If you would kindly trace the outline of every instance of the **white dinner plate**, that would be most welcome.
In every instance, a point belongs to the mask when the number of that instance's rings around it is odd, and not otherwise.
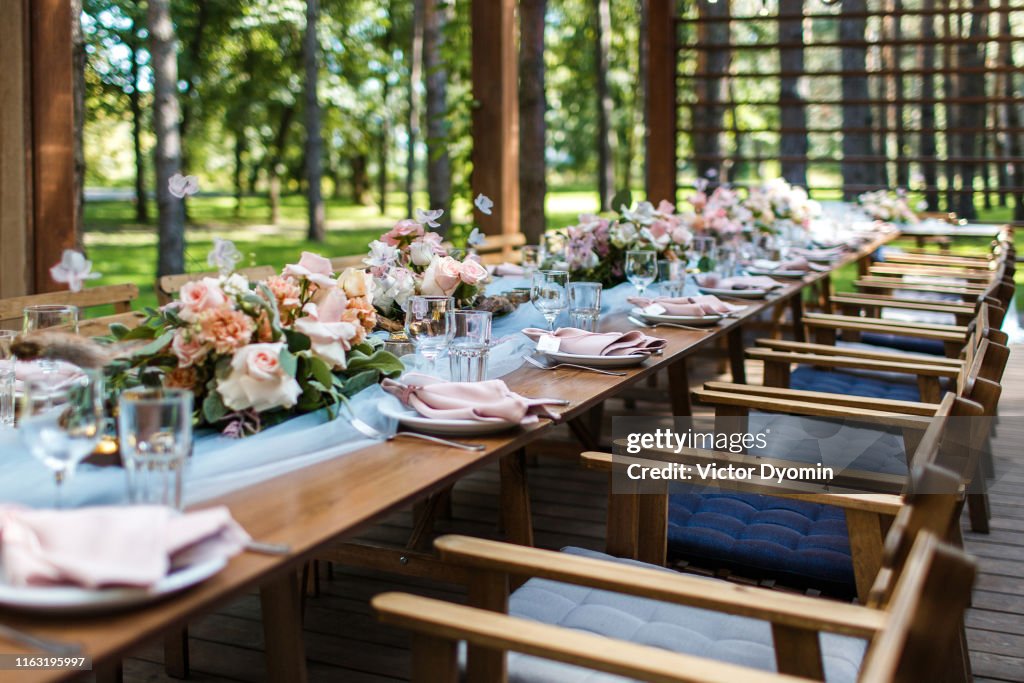
[[[471,436],[489,434],[508,430],[518,426],[518,422],[465,420],[461,419],[435,419],[422,416],[414,410],[403,407],[395,407],[391,401],[381,401],[378,405],[379,411],[387,417],[397,420],[401,425],[417,431],[434,434]]]
[[[677,323],[692,326],[711,326],[722,320],[724,316],[716,314],[701,316],[687,316],[663,314],[655,314],[645,313],[642,308],[636,307],[631,310],[631,314],[647,321],[654,322]]]
[[[0,575],[0,606],[19,610],[58,615],[82,615],[116,611],[158,601],[200,583],[218,573],[227,563],[226,558],[216,558],[191,565],[173,572],[150,588],[120,587],[89,589],[73,586],[12,586]]]
[[[768,290],[755,288],[741,289],[722,289],[703,287],[698,287],[699,291],[705,294],[738,298],[751,299],[759,299],[763,298],[768,294]]]
[[[639,365],[649,358],[649,354],[635,354],[615,356],[609,356],[574,354],[559,352],[544,352],[544,354],[555,362],[568,363],[598,368],[610,368],[629,367]]]
[[[809,273],[809,271],[791,270],[763,269],[757,268],[747,268],[747,273],[751,275],[763,275],[784,278],[801,278]]]

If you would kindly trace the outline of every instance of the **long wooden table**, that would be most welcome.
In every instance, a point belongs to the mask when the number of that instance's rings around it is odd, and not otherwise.
[[[84,618],[37,617],[0,609],[0,622],[39,636],[81,644],[93,661],[98,679],[109,679],[119,672],[120,660],[142,644],[186,626],[190,619],[212,611],[252,589],[260,589],[269,678],[274,681],[302,681],[306,676],[300,609],[299,572],[306,561],[329,554],[332,548],[386,516],[447,487],[478,468],[502,460],[504,523],[512,540],[530,540],[529,508],[523,469],[511,457],[548,432],[552,424],[545,421],[533,427],[477,439],[487,450],[473,453],[411,441],[393,441],[364,449],[219,497],[200,506],[227,505],[238,522],[258,541],[287,544],[292,550],[286,557],[245,552],[231,560],[225,570],[193,589],[155,605],[118,614]],[[504,377],[510,388],[525,395],[561,398],[570,402],[560,414],[563,421],[579,418],[611,396],[657,372],[668,369],[673,386],[673,407],[677,414],[687,414],[689,403],[685,358],[725,335],[730,339],[733,376],[741,382],[743,365],[742,330],[744,323],[778,304],[790,304],[796,329],[800,331],[801,294],[808,285],[827,282],[830,272],[812,272],[765,301],[752,301],[744,311],[703,332],[660,327],[655,334],[668,340],[664,352],[619,377],[568,369],[545,371],[524,366]],[[861,261],[896,235],[883,234],[835,264],[835,268]],[[24,671],[16,674],[19,681],[53,681],[73,677],[74,671]],[[602,329],[632,329],[623,313],[602,320]],[[34,654],[29,649],[0,639],[0,654]]]

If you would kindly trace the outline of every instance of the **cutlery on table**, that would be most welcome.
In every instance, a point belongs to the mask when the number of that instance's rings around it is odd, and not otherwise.
[[[390,441],[399,437],[415,438],[454,448],[470,451],[483,451],[486,447],[481,444],[472,444],[449,440],[417,432],[405,431],[399,431],[390,435],[380,431],[352,414],[350,422],[355,429],[367,437],[376,440]]]
[[[663,322],[649,323],[633,316],[628,316],[629,321],[638,326],[653,329],[659,327],[671,327],[690,331],[701,332],[707,332],[714,328],[717,324],[706,327],[697,327],[689,326],[677,323],[667,322]]]
[[[0,637],[5,638],[50,654],[67,656],[78,654],[83,650],[78,644],[53,640],[32,635],[23,631],[4,625],[0,624]]]
[[[587,366],[561,362],[550,365],[543,362],[531,356],[524,356],[524,360],[531,365],[539,369],[546,370],[553,370],[561,368],[570,368],[582,370],[610,376],[625,376],[627,372],[606,370]]]
[[[245,549],[252,552],[269,555],[289,555],[291,551],[290,545],[254,541],[250,541],[246,544]]]

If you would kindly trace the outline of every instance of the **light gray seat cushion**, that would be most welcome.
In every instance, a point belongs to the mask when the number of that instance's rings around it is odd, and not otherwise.
[[[511,595],[508,613],[518,617],[593,633],[636,643],[770,671],[776,671],[770,625],[766,622],[541,579],[532,579]],[[509,680],[513,683],[622,683],[628,679],[517,653],[509,653]],[[829,683],[854,682],[867,644],[859,639],[823,634],[820,638],[825,667],[826,679]],[[570,546],[561,552],[668,571],[663,568]],[[828,611],[828,603],[822,600],[821,611]]]

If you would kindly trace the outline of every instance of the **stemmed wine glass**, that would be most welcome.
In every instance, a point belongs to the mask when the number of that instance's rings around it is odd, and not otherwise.
[[[638,296],[643,296],[647,288],[658,278],[658,252],[641,250],[632,250],[626,252],[625,267],[625,272],[628,280],[636,287]]]
[[[531,300],[534,306],[544,317],[547,322],[549,332],[554,332],[554,324],[559,314],[568,308],[568,291],[569,275],[568,271],[552,270],[542,270],[534,273],[532,278],[531,295]]]
[[[20,424],[23,441],[32,454],[54,473],[56,485],[56,507],[62,507],[62,482],[73,473],[78,463],[91,453],[102,436],[105,423],[103,412],[103,380],[100,371],[83,370],[83,374],[62,380],[51,374],[27,380],[24,387],[23,409]]]
[[[417,354],[425,360],[428,366],[425,370],[433,370],[438,356],[447,347],[455,333],[454,318],[455,303],[453,297],[421,295],[410,297],[407,306],[405,324],[405,332],[416,348]]]

